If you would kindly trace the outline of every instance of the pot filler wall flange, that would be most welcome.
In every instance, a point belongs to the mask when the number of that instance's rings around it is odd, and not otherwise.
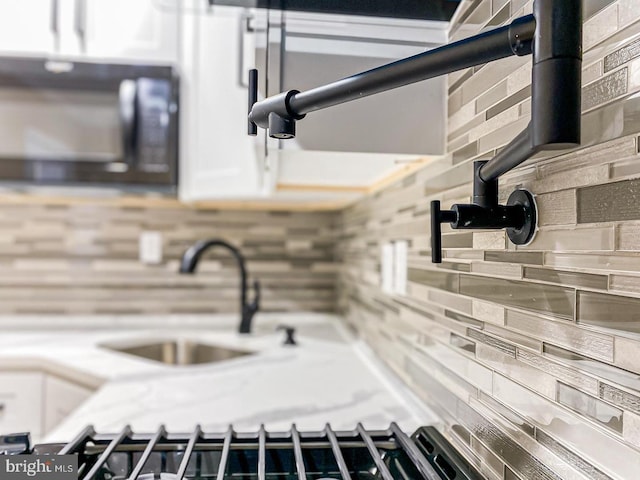
[[[473,199],[471,204],[454,204],[450,210],[441,210],[439,201],[431,201],[431,222],[432,262],[442,262],[441,237],[441,224],[447,222],[454,229],[506,229],[509,238],[516,246],[530,243],[536,231],[537,213],[533,194],[520,188],[511,194],[505,206],[498,203],[498,178],[540,151],[571,148],[580,144],[582,37],[582,0],[535,0],[532,14],[515,19],[508,25],[321,86],[302,92],[292,89],[257,102],[257,70],[251,70],[249,76],[249,97],[248,134],[257,135],[257,127],[268,129],[269,136],[279,139],[295,138],[296,122],[311,112],[513,55],[523,56],[531,54],[533,59],[532,80],[531,120],[527,127],[489,161],[476,161],[474,165]]]

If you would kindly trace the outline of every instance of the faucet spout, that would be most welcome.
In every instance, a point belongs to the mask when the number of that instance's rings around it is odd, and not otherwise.
[[[181,260],[179,272],[183,274],[193,274],[198,263],[205,251],[213,247],[222,247],[230,251],[237,262],[240,273],[240,303],[241,321],[239,327],[239,333],[246,334],[251,333],[251,326],[253,317],[259,309],[260,297],[260,287],[257,279],[254,283],[254,300],[251,304],[247,302],[247,292],[248,288],[247,281],[247,272],[244,257],[238,248],[223,240],[219,239],[211,239],[198,242],[185,251]]]

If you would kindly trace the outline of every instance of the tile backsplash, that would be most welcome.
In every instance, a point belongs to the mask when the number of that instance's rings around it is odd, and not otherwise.
[[[211,249],[206,253],[195,275],[178,275],[179,257],[195,241],[211,238],[223,238],[240,248],[246,257],[250,280],[259,279],[262,287],[261,311],[333,311],[335,306],[334,213],[224,211],[202,210],[183,208],[134,208],[91,205],[47,205],[45,198],[40,205],[0,205],[0,313],[202,313],[239,311],[239,277],[237,265],[229,252],[223,249]],[[144,231],[160,232],[163,242],[163,261],[155,266],[139,262],[139,236]]]
[[[0,209],[0,313],[123,313],[236,312],[238,307],[238,272],[233,260],[226,251],[210,250],[195,276],[177,275],[178,258],[196,240],[220,236],[240,247],[247,257],[249,274],[263,285],[263,311],[333,311],[337,307],[384,361],[443,418],[442,432],[490,479],[636,479],[640,470],[640,120],[640,10],[637,0],[585,0],[582,147],[571,152],[542,152],[501,179],[501,201],[520,185],[534,193],[539,210],[539,231],[531,244],[517,247],[509,243],[503,231],[455,231],[443,224],[443,264],[430,263],[429,202],[441,199],[443,208],[471,199],[472,161],[491,157],[527,125],[530,115],[530,57],[514,57],[449,75],[447,156],[339,213],[220,211],[179,208],[134,208],[91,205],[5,204]],[[454,41],[531,12],[532,0],[462,0],[449,34]],[[380,257],[383,244],[400,240],[408,241],[407,295],[383,293],[380,278]],[[145,265],[138,261],[138,238],[144,230],[162,234],[164,255],[160,265]]]
[[[340,263],[338,302],[347,319],[390,366],[444,418],[443,431],[489,479],[638,479],[640,464],[640,202],[640,5],[637,0],[585,0],[584,33],[582,147],[573,151],[542,152],[501,179],[500,196],[503,202],[517,186],[534,192],[539,210],[539,230],[531,245],[515,247],[501,231],[456,231],[443,224],[443,264],[435,265],[430,262],[430,200],[441,200],[443,208],[470,201],[473,160],[489,159],[527,125],[530,117],[531,57],[514,57],[449,75],[448,155],[400,182],[355,204],[340,215],[337,253]],[[532,12],[532,0],[463,0],[453,20],[449,40],[458,40]],[[389,295],[380,289],[380,253],[383,244],[401,239],[409,242],[408,295]]]

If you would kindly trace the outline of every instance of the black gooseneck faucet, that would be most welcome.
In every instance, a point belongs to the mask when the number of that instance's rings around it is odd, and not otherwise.
[[[226,241],[219,239],[211,239],[198,242],[185,251],[182,257],[179,272],[183,274],[193,274],[198,262],[205,251],[213,247],[222,247],[230,251],[236,260],[239,268],[241,277],[240,282],[241,294],[240,298],[241,310],[241,321],[239,327],[239,333],[244,334],[250,334],[253,316],[259,310],[260,296],[260,286],[258,281],[256,280],[253,285],[255,295],[253,303],[247,303],[247,272],[244,257],[238,249]]]
[[[249,77],[249,100],[248,133],[255,136],[258,127],[267,129],[271,137],[282,139],[295,137],[296,121],[303,119],[308,113],[445,74],[515,55],[532,55],[532,111],[530,124],[496,155],[491,160],[475,162],[473,203],[455,205],[449,210],[441,210],[439,201],[431,202],[432,262],[442,262],[441,241],[441,223],[449,223],[453,229],[506,229],[510,240],[518,246],[530,242],[536,232],[537,212],[533,194],[519,188],[511,194],[505,206],[498,203],[498,178],[540,151],[577,147],[580,143],[582,38],[582,0],[534,0],[533,14],[516,19],[509,24],[474,36],[303,92],[290,90],[257,102],[257,71],[251,71]]]

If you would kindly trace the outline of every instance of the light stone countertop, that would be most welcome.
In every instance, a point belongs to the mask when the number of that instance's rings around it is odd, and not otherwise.
[[[354,429],[358,421],[371,429],[386,428],[393,420],[411,434],[418,426],[437,423],[437,417],[412,395],[406,386],[381,363],[363,342],[354,338],[346,329],[338,316],[323,314],[263,314],[254,317],[254,333],[248,336],[236,334],[237,315],[118,316],[87,317],[0,317],[0,370],[19,370],[40,369],[96,389],[96,393],[56,428],[46,436],[45,441],[69,441],[87,425],[92,423],[98,432],[117,432],[129,423],[136,432],[155,432],[161,423],[171,432],[189,432],[199,423],[205,431],[225,431],[230,423],[239,431],[256,430],[263,422],[269,430],[288,430],[293,422],[301,430],[321,430],[328,421],[336,429]],[[180,338],[256,352],[252,355],[212,364],[175,367],[104,349],[103,344],[139,340],[150,341]],[[279,323],[296,326],[298,347],[283,347],[284,332],[274,332]]]

